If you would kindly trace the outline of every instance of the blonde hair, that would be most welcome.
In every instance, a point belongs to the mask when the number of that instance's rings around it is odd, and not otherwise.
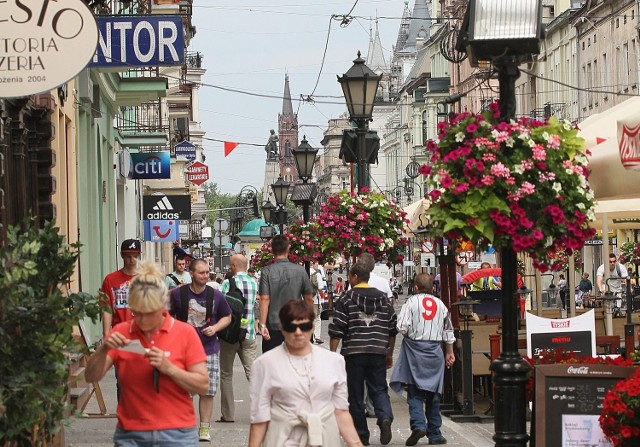
[[[132,279],[129,288],[129,306],[133,312],[138,312],[145,313],[158,311],[160,309],[166,309],[168,304],[168,290],[164,280],[164,276],[160,268],[157,264],[149,262],[142,262],[138,270],[138,274]]]

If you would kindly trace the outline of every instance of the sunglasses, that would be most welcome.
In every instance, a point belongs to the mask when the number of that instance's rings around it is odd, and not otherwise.
[[[313,322],[306,322],[297,324],[291,323],[283,323],[282,326],[282,330],[286,332],[292,333],[296,332],[297,329],[299,329],[303,332],[306,332],[312,330],[313,326]]]

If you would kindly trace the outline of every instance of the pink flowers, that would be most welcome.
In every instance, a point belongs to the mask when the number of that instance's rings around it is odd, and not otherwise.
[[[542,270],[556,267],[547,260],[546,253],[559,249],[577,250],[595,233],[588,225],[595,217],[593,196],[587,182],[587,151],[583,149],[583,140],[577,137],[577,131],[552,117],[548,122],[533,121],[523,116],[514,122],[498,122],[499,108],[495,103],[480,115],[465,113],[458,115],[445,124],[439,123],[439,142],[430,141],[425,145],[431,161],[420,169],[430,187],[428,211],[432,229],[447,237],[468,240],[481,249],[490,243],[497,248],[511,244],[516,251],[529,253],[533,257],[535,265]]]

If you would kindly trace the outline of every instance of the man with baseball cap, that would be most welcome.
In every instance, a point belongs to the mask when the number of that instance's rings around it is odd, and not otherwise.
[[[111,308],[111,312],[107,311],[103,312],[103,334],[106,338],[112,327],[121,322],[127,321],[133,319],[128,304],[129,285],[131,280],[137,273],[137,266],[141,253],[141,244],[139,240],[133,239],[128,239],[122,242],[120,251],[124,264],[123,268],[108,274],[104,279],[100,292],[103,302]]]

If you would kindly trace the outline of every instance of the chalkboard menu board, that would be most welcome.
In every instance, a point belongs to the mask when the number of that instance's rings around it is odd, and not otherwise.
[[[606,447],[611,445],[604,436],[598,422],[606,392],[619,381],[634,374],[634,367],[580,364],[563,364],[559,365],[539,365],[535,367],[535,399],[534,403],[535,419],[535,447]]]

